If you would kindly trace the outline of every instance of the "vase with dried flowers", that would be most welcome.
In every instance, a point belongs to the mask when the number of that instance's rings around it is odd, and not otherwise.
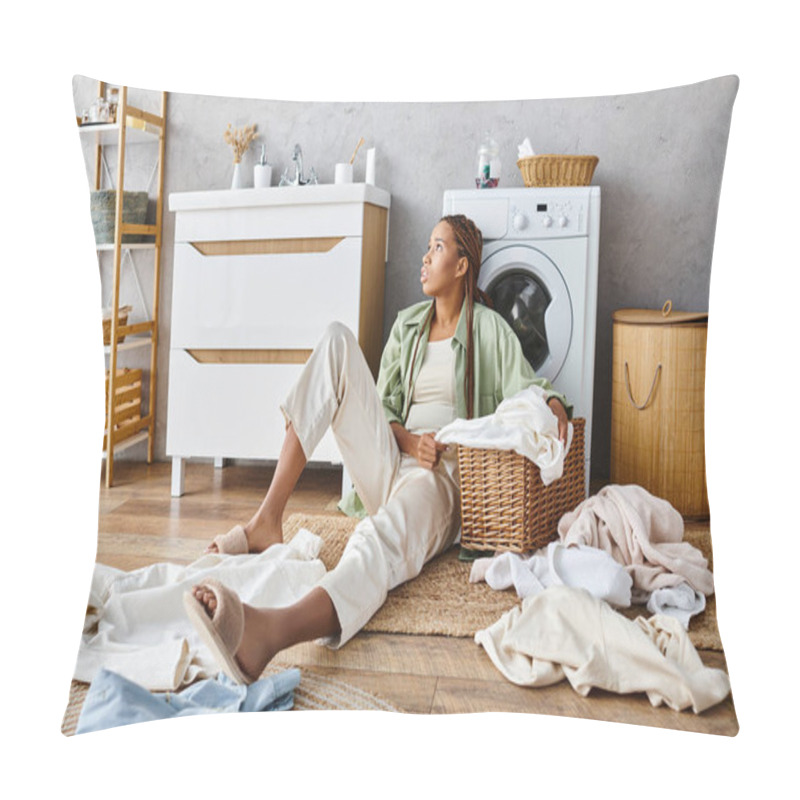
[[[240,128],[233,128],[230,122],[224,134],[224,141],[233,147],[234,157],[234,170],[231,188],[236,189],[243,187],[243,180],[241,170],[241,161],[242,157],[249,147],[251,142],[256,138],[256,125],[251,125]]]

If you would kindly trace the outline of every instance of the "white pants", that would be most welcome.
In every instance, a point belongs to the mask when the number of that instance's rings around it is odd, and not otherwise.
[[[360,522],[350,538],[337,566],[325,575],[319,585],[331,596],[341,627],[341,635],[324,640],[331,647],[340,647],[361,629],[385,601],[389,590],[418,575],[425,563],[454,543],[460,528],[459,489],[454,447],[433,471],[420,466],[415,458],[401,453],[387,419],[371,373],[353,333],[341,323],[332,323],[314,350],[298,380],[281,407],[286,420],[291,423],[308,460],[330,425],[348,473],[369,516]]]

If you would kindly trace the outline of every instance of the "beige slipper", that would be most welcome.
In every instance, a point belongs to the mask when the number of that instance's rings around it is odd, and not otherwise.
[[[244,611],[242,603],[237,594],[217,581],[210,578],[199,586],[210,590],[216,598],[216,608],[211,618],[204,605],[198,601],[192,591],[185,592],[183,597],[184,607],[191,622],[225,673],[238,684],[250,685],[259,678],[246,675],[235,658],[235,654],[239,647],[243,636],[244,626]]]
[[[244,528],[240,525],[236,525],[227,533],[218,535],[214,538],[212,543],[217,545],[217,553],[236,555],[249,553],[249,547]]]

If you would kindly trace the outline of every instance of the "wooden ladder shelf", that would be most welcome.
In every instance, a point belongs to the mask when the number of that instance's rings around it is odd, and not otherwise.
[[[113,277],[108,365],[106,380],[106,419],[103,446],[105,461],[105,481],[107,488],[113,485],[115,452],[142,441],[147,440],[147,462],[151,463],[154,457],[160,274],[161,260],[164,170],[167,93],[161,92],[160,115],[149,113],[128,104],[128,86],[120,86],[116,122],[99,126],[86,126],[80,131],[95,136],[94,189],[101,190],[102,148],[112,146],[118,147],[115,219],[113,250]],[[126,248],[122,236],[131,234],[151,237],[155,240],[146,246],[153,248],[153,306],[151,319],[133,324],[121,324],[119,318],[122,255]],[[140,224],[122,223],[127,140],[131,138],[139,142],[149,140],[158,144],[158,171],[156,185],[156,207],[155,224]],[[130,335],[145,339],[150,348],[149,372],[145,377],[142,370],[119,369],[119,352],[121,341]],[[146,379],[148,390],[147,414],[142,414],[142,389]],[[98,85],[98,97],[105,97],[106,83],[101,81]]]

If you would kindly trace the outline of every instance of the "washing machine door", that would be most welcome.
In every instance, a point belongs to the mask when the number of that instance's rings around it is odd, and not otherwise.
[[[524,354],[538,375],[555,381],[562,369],[568,354],[573,332],[573,309],[567,285],[555,262],[539,249],[529,245],[510,245],[496,250],[484,260],[479,277],[479,287],[489,295],[496,311],[504,317],[520,340]]]

